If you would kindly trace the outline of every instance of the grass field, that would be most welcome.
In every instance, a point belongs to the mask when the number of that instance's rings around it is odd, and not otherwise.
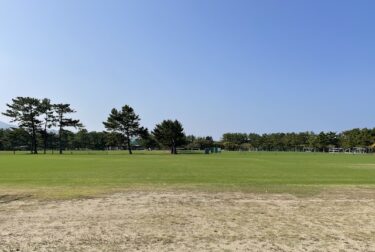
[[[69,152],[63,155],[39,155],[0,153],[0,251],[375,251],[375,155],[318,154],[314,153],[268,153],[228,152],[213,155],[195,154],[184,154],[173,156],[165,152],[137,152],[131,156],[124,152]]]
[[[137,152],[131,156],[123,152],[114,152],[109,154],[105,152],[74,152],[73,154],[57,155],[30,155],[26,154],[20,155],[0,154],[0,188],[27,189],[40,190],[51,197],[66,196],[77,196],[117,189],[125,189],[133,187],[154,188],[172,187],[179,188],[199,188],[207,190],[242,190],[299,193],[310,192],[326,186],[375,186],[375,155],[318,154],[314,153],[269,153],[229,152],[211,155],[195,154],[184,154],[173,156],[163,152]]]

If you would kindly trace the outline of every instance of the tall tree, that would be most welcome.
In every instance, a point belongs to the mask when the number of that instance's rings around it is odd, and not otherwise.
[[[31,154],[37,154],[37,132],[40,127],[41,122],[38,118],[40,114],[40,100],[35,98],[27,97],[17,97],[13,99],[11,104],[5,104],[9,108],[2,114],[11,118],[12,118],[11,122],[17,122],[19,127],[25,130],[30,134],[31,138]]]
[[[54,115],[53,105],[51,103],[50,99],[45,98],[41,101],[39,109],[41,116],[42,114],[43,120],[43,128],[41,132],[42,132],[43,141],[44,149],[44,154],[46,154],[47,147],[48,143],[48,138],[49,134],[48,133],[48,129],[49,129],[56,124],[56,118]]]
[[[124,136],[129,153],[132,154],[131,142],[131,138],[141,135],[145,129],[142,127],[140,127],[140,117],[135,113],[133,108],[128,105],[124,105],[120,111],[114,108],[112,109],[107,121],[103,123],[106,129],[112,132],[120,133]]]
[[[72,127],[76,128],[79,127],[83,127],[79,120],[74,119],[67,117],[65,117],[69,114],[77,112],[71,108],[70,109],[70,104],[54,104],[53,107],[57,115],[56,118],[57,125],[59,129],[59,153],[62,154],[63,150],[63,144],[62,140],[64,129],[67,127]]]
[[[169,120],[165,120],[159,124],[158,123],[152,133],[155,137],[161,144],[170,148],[171,152],[171,154],[177,154],[177,147],[185,143],[186,142],[186,138],[184,132],[183,126],[182,125],[179,121],[175,120],[176,121]]]

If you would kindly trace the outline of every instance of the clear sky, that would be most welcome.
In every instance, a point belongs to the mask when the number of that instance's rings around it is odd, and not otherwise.
[[[315,0],[276,0],[238,1],[200,0],[120,1],[66,0],[62,1],[0,0],[0,110],[4,111],[6,103],[16,96],[50,97],[54,102],[69,102],[78,111],[77,115],[89,130],[104,130],[102,123],[113,107],[119,108],[125,104],[131,105],[141,117],[143,125],[151,129],[156,123],[168,118],[181,120],[187,134],[210,135],[217,139],[225,132],[268,132],[340,130],[358,127],[375,127],[375,1]],[[0,116],[0,120],[8,122],[7,118]]]

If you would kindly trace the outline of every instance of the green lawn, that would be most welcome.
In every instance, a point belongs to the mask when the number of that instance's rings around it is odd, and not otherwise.
[[[123,152],[116,152],[112,154],[105,152],[74,152],[73,154],[57,155],[58,154],[36,155],[22,154],[14,155],[7,153],[0,154],[0,188],[25,189],[40,189],[51,194],[84,194],[88,191],[93,192],[109,189],[123,189],[136,187],[153,188],[197,188],[211,190],[243,190],[292,192],[302,190],[297,188],[317,188],[329,186],[375,186],[375,155],[322,154],[310,153],[260,153],[237,152],[207,155],[201,154],[183,154],[174,156],[161,152],[137,152],[131,156]]]

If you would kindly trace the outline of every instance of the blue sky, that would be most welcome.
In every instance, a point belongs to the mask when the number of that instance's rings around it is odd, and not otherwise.
[[[78,111],[76,117],[80,118],[89,130],[103,130],[102,122],[113,107],[119,108],[126,103],[133,106],[142,119],[142,124],[149,128],[164,119],[179,119],[184,125],[187,134],[212,135],[217,139],[225,132],[268,132],[340,130],[358,127],[375,127],[374,99],[375,83],[375,1],[288,1],[271,0],[253,1],[221,1],[217,0],[153,1],[136,0],[132,1],[77,1],[73,0],[55,1],[36,1],[0,0],[0,110],[4,112],[6,103],[16,96],[50,97],[53,101],[70,103]],[[7,118],[0,116],[0,120],[7,122]]]

